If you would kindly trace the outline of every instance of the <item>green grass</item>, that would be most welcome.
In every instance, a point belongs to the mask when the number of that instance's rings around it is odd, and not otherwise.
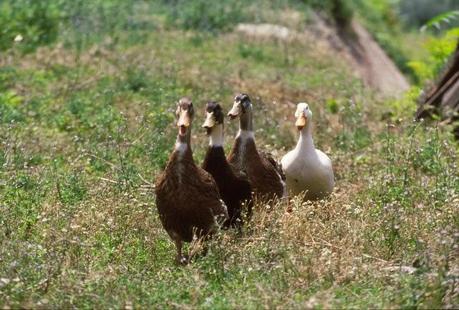
[[[457,241],[459,189],[457,145],[444,124],[411,123],[416,106],[413,93],[398,101],[383,101],[361,85],[340,60],[308,43],[292,42],[286,50],[282,43],[268,40],[258,41],[226,33],[187,31],[171,28],[157,16],[155,32],[139,27],[116,32],[116,39],[86,40],[79,46],[72,37],[57,40],[67,44],[44,47],[25,55],[19,46],[0,55],[0,243],[0,307],[80,308],[163,307],[235,308],[380,307],[423,308],[457,306]],[[314,114],[314,137],[317,146],[332,157],[337,183],[335,193],[325,201],[305,203],[292,199],[293,212],[287,214],[285,202],[257,203],[254,218],[241,236],[233,231],[222,231],[211,241],[209,254],[184,267],[173,265],[174,247],[158,220],[152,184],[165,165],[175,140],[174,116],[175,102],[184,95],[191,96],[197,111],[193,131],[195,161],[201,162],[208,140],[200,127],[204,114],[204,103],[211,98],[220,101],[227,111],[234,94],[241,91],[249,92],[254,102],[257,144],[279,158],[296,143],[293,115],[296,102],[308,101]],[[226,125],[227,151],[238,126],[233,122]],[[415,266],[412,273],[400,267]]]

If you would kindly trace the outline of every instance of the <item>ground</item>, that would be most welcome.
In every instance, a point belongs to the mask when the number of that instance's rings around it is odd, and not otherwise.
[[[453,141],[447,124],[415,122],[411,119],[416,109],[414,90],[398,100],[382,99],[364,86],[334,54],[312,43],[295,40],[287,44],[275,39],[253,39],[230,31],[218,35],[159,27],[155,32],[137,32],[118,36],[115,42],[110,36],[80,51],[58,43],[25,55],[14,49],[0,55],[0,123],[0,307],[97,307],[241,308],[370,307],[458,307],[458,220],[459,188],[457,143]],[[165,164],[174,144],[176,132],[173,113],[177,99],[185,95],[192,97],[197,111],[192,140],[196,163],[201,161],[208,141],[199,124],[204,121],[204,104],[209,99],[218,100],[228,111],[234,94],[241,91],[249,93],[253,100],[257,144],[261,149],[270,151],[278,159],[295,145],[294,111],[296,102],[307,101],[313,112],[315,145],[331,157],[335,171],[336,187],[332,196],[322,201],[305,203],[291,197],[292,212],[286,212],[286,202],[257,202],[253,218],[241,235],[231,230],[221,232],[211,241],[209,253],[182,267],[174,265],[174,247],[159,222],[152,185]],[[238,125],[226,120],[226,150],[231,146]]]

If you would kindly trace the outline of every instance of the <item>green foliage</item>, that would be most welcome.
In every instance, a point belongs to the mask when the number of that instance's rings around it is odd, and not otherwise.
[[[249,58],[257,62],[261,62],[266,61],[269,57],[264,51],[262,48],[254,44],[239,43],[238,46],[238,51],[239,55],[243,58]]]
[[[135,8],[140,6],[143,2],[139,0],[130,1],[114,0],[96,0],[92,1],[78,0],[60,0],[59,7],[63,15],[65,28],[62,39],[67,45],[81,49],[91,45],[95,42],[99,42],[103,40],[107,40],[111,42],[116,42],[124,30],[131,30],[131,39],[135,39],[138,33],[148,29],[154,28],[154,22],[144,18],[144,14],[149,13],[149,10],[145,11],[136,11]]]
[[[429,0],[399,0],[396,1],[400,14],[407,25],[411,25],[417,28],[422,26],[432,20],[432,24],[436,24],[438,22],[442,23],[442,19],[446,18],[449,19],[454,16],[448,14],[444,14],[444,12],[448,12],[452,10],[459,10],[459,3],[455,0],[437,0],[433,1]],[[436,16],[441,17],[436,19]]]
[[[0,51],[11,48],[15,44],[24,52],[30,52],[42,45],[46,45],[52,43],[57,39],[60,19],[61,17],[57,2],[50,0],[37,1],[29,0],[5,0],[0,3]]]
[[[9,88],[13,85],[14,85],[15,80],[17,77],[17,73],[14,67],[4,66],[0,68],[0,90],[3,91],[7,90]]]
[[[336,137],[335,144],[337,148],[348,151],[356,151],[369,146],[371,142],[371,133],[366,124],[361,121],[363,116],[361,104],[349,100],[348,102],[343,102],[339,110],[339,116],[344,127]]]
[[[387,116],[391,119],[395,121],[401,117],[405,117],[409,119],[413,116],[416,111],[417,107],[417,101],[422,91],[421,87],[416,86],[412,86],[408,91],[404,93],[402,97],[396,100],[392,100],[388,102],[386,106],[387,110],[385,112]]]
[[[459,17],[459,10],[455,11],[451,11],[444,13],[441,14],[435,17],[430,20],[424,25],[421,27],[421,31],[425,31],[426,29],[433,28],[437,28],[435,29],[440,30],[443,24],[449,24],[453,21],[458,19]]]
[[[58,179],[56,185],[60,202],[66,205],[72,205],[84,199],[87,193],[87,190],[79,174],[75,172]]]
[[[183,0],[176,0],[174,1],[165,1],[164,4],[166,7],[168,12],[167,17],[167,22],[171,25],[177,26],[186,30],[192,29],[213,32],[223,30],[228,30],[237,23],[243,21],[245,18],[242,2],[232,0],[228,1],[221,1],[215,2],[210,5],[208,1],[202,0],[191,1]]]
[[[419,205],[426,206],[430,208],[441,208],[452,187],[458,185],[459,179],[453,175],[448,167],[448,163],[455,160],[455,155],[451,155],[443,145],[437,129],[430,129],[422,130],[419,124],[412,124],[408,130],[404,149],[399,146],[399,141],[390,127],[382,136],[385,141],[384,148],[385,171],[381,171],[378,181],[373,182],[371,193],[375,206],[375,216],[384,219],[381,231],[371,233],[371,240],[379,240],[384,248],[386,257],[391,257],[404,246],[404,242],[402,228],[409,214]],[[422,179],[421,175],[428,175],[435,176],[435,180],[426,183]]]
[[[428,52],[428,56],[424,59],[420,60],[414,60],[407,63],[412,68],[421,83],[427,80],[433,80],[445,66],[449,58],[457,47],[459,40],[459,26],[448,30],[442,35],[438,37],[429,37],[425,42],[424,46]]]
[[[338,101],[335,99],[331,98],[326,101],[326,106],[329,112],[334,114],[338,113],[339,109]]]
[[[23,121],[24,117],[20,110],[20,105],[23,99],[12,90],[8,90],[0,93],[0,119],[1,123],[5,123]]]

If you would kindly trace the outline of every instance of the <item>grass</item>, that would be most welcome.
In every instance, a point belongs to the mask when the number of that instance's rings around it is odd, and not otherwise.
[[[19,47],[0,54],[0,307],[52,308],[71,307],[91,308],[126,307],[210,308],[401,307],[406,308],[457,307],[457,262],[459,184],[457,146],[444,124],[411,123],[416,106],[411,97],[401,101],[381,101],[353,77],[348,68],[326,51],[303,42],[292,42],[287,50],[280,42],[265,40],[259,42],[229,33],[219,35],[158,27],[156,31],[135,30],[135,41],[128,31],[117,34],[117,41],[104,40],[81,47],[56,44],[23,56]],[[209,99],[219,100],[228,110],[234,93],[247,91],[254,100],[257,144],[279,158],[297,141],[292,119],[295,103],[308,100],[314,115],[316,145],[330,155],[334,164],[337,186],[333,195],[325,201],[302,203],[292,197],[293,212],[287,214],[285,202],[257,203],[253,219],[240,237],[233,231],[220,232],[211,243],[209,254],[184,267],[176,267],[173,262],[174,248],[160,224],[155,207],[152,183],[167,161],[175,139],[173,112],[176,100],[185,94],[192,97],[198,112],[193,129],[193,145],[196,162],[201,162],[208,141],[200,127],[204,112],[204,103]],[[228,150],[237,129],[236,123],[226,125]]]

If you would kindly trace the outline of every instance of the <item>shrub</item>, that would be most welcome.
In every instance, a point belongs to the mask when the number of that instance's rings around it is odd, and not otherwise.
[[[39,46],[49,44],[54,42],[58,35],[60,16],[56,1],[48,0],[35,1],[31,0],[6,0],[0,3],[0,50],[6,50],[12,47],[16,43],[20,44],[20,49],[24,52],[30,52],[34,50]]]
[[[228,30],[234,25],[244,20],[245,15],[242,6],[239,1],[221,1],[215,2],[210,5],[208,1],[202,0],[191,1],[183,0],[176,0],[174,1],[164,1],[167,12],[167,23],[173,26],[177,26],[186,30],[192,29],[212,32],[222,30]]]
[[[454,51],[459,41],[459,27],[453,27],[437,37],[432,36],[426,41],[425,46],[429,56],[423,60],[412,61],[407,64],[412,68],[420,82],[434,79],[446,64],[450,56]],[[458,15],[459,11],[453,11],[451,12],[445,13],[435,17],[424,26],[423,25],[423,30],[435,27],[439,30],[442,20],[446,20],[447,23],[452,19],[459,20]]]

